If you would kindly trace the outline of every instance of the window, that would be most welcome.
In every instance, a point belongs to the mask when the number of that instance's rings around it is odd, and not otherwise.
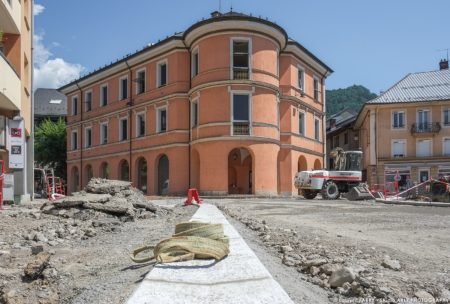
[[[320,121],[319,119],[315,119],[315,140],[320,141]]]
[[[250,54],[249,40],[232,40],[232,62],[233,72],[232,79],[249,79],[250,62],[250,58],[249,54]]]
[[[164,107],[157,110],[157,132],[161,133],[167,131],[167,107]]]
[[[161,87],[166,85],[167,84],[168,74],[167,64],[167,60],[164,61],[157,64],[157,87]]]
[[[86,112],[88,112],[92,110],[92,91],[88,91],[90,92],[86,92],[85,97],[86,101],[85,99],[86,107]]]
[[[303,112],[299,112],[299,134],[303,136],[305,136],[305,113]]]
[[[141,70],[137,72],[137,80],[136,78],[137,83],[136,92],[137,94],[141,94],[145,92],[146,88],[146,72],[145,70]]]
[[[450,138],[444,138],[443,141],[443,156],[450,156]]]
[[[344,145],[347,145],[348,143],[348,132],[344,133]]]
[[[120,141],[123,141],[128,139],[128,119],[126,118],[122,118],[124,119],[120,119],[119,132],[120,133],[119,135]]]
[[[392,143],[392,157],[397,158],[406,157],[406,141],[404,140],[393,140]]]
[[[447,127],[450,126],[450,108],[447,108],[443,110],[443,125]]]
[[[72,115],[74,116],[78,114],[78,96],[73,96],[72,99]]]
[[[192,77],[198,75],[199,71],[199,53],[198,48],[193,51],[191,61],[192,65],[192,69],[191,73]]]
[[[410,187],[411,187],[411,178],[410,180],[411,173],[410,169],[400,168],[386,168],[385,171],[386,191],[391,192],[395,192],[396,190],[394,186],[395,176],[398,175],[400,176],[400,180],[398,183],[400,192],[401,191],[405,190]]]
[[[106,85],[102,85],[100,91],[100,106],[106,106],[108,103],[108,86]]]
[[[137,137],[140,137],[145,136],[146,121],[145,120],[145,113],[140,113],[136,115],[136,124],[137,128],[136,131]]]
[[[418,110],[417,113],[417,130],[420,131],[426,131],[430,129],[431,129],[430,121],[431,123],[430,116],[430,110]]]
[[[340,146],[340,139],[338,134],[337,136],[336,136],[332,139],[334,139],[333,147],[335,147],[335,148]]]
[[[128,77],[126,76],[127,77],[122,77],[119,82],[120,82],[119,91],[119,100],[123,100],[128,98]]]
[[[194,127],[198,126],[198,101],[193,101],[191,105],[191,117],[192,119],[191,126]]]
[[[445,176],[450,176],[450,167],[440,167],[438,171],[438,175],[440,179],[441,178]]]
[[[77,150],[78,148],[77,143],[78,145],[78,133],[75,129],[75,131],[72,131],[71,138],[71,144],[72,150]]]
[[[249,135],[250,133],[250,94],[233,94],[233,135]]]
[[[313,79],[314,96],[314,100],[321,102],[320,101],[320,86],[319,79],[315,77]]]
[[[403,111],[396,111],[392,112],[392,127],[395,129],[401,129],[405,128],[405,112]]]
[[[100,126],[100,140],[102,141],[99,143],[103,145],[108,143],[108,124],[106,123],[101,123]]]
[[[85,147],[88,148],[92,146],[92,129],[90,128],[86,128],[85,131]]]
[[[432,148],[431,150],[432,140],[430,139],[419,139],[421,140],[417,140],[416,147],[416,156],[419,157],[427,157],[432,155]]]
[[[302,67],[298,67],[298,87],[303,93],[305,90],[305,72],[303,68]]]

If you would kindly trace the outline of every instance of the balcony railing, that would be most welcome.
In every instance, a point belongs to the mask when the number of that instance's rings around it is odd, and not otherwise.
[[[22,8],[20,0],[0,0],[0,27],[5,33],[14,34],[20,34],[21,23],[21,14]]]
[[[242,80],[249,79],[249,68],[247,67],[233,67],[233,79],[236,80]]]
[[[412,134],[431,133],[439,133],[441,129],[441,124],[438,122],[433,122],[431,123],[416,123],[412,124],[411,128],[411,132]]]
[[[249,122],[234,122],[233,125],[233,135],[250,135],[250,131]]]
[[[6,58],[1,52],[0,54],[0,109],[15,110],[19,110],[21,107],[20,100],[21,102],[21,84],[19,76],[17,72]]]

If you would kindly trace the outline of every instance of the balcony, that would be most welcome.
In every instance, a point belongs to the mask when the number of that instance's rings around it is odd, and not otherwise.
[[[430,123],[415,123],[411,125],[411,134],[427,134],[431,133],[432,134],[436,134],[440,132],[441,128],[441,124],[438,122],[434,122]]]
[[[247,67],[233,67],[233,79],[236,80],[248,80],[249,78],[249,68]]]
[[[249,122],[233,122],[233,135],[238,135],[236,136],[243,135],[250,135],[250,131]]]
[[[1,52],[0,53],[0,109],[11,110],[19,110],[21,103],[21,82],[19,77],[14,68],[10,64]]]
[[[21,4],[19,0],[0,0],[0,29],[5,33],[16,34],[20,34],[21,24]]]

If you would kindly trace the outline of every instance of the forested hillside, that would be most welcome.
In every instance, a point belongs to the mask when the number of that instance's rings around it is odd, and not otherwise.
[[[345,108],[351,108],[355,110],[355,111],[359,111],[365,102],[374,98],[378,96],[371,92],[365,87],[361,85],[354,85],[344,89],[326,90],[326,107],[327,117],[334,114]]]

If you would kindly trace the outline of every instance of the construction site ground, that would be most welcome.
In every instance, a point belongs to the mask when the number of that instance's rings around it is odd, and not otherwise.
[[[114,216],[90,212],[95,217],[89,216],[84,217],[70,215],[71,209],[58,216],[42,213],[39,209],[42,202],[11,207],[6,205],[6,210],[0,211],[0,303],[17,304],[32,304],[81,303],[85,304],[98,303],[102,304],[125,303],[147,273],[153,268],[149,263],[135,265],[128,256],[131,250],[144,244],[154,244],[172,235],[176,223],[189,220],[198,208],[196,206],[184,207],[179,204],[166,214],[157,215],[147,214],[143,217],[124,221]],[[40,251],[39,246],[42,245],[43,251],[50,254],[49,264],[38,278],[32,279],[24,276],[24,270],[29,262],[37,256],[32,254],[32,250]]]
[[[400,206],[371,202],[350,202],[343,199],[332,201],[287,198],[253,199],[207,199],[206,202],[218,205],[273,276],[296,303],[361,303],[362,299],[374,299],[387,303],[399,300],[419,298],[438,303],[450,303],[450,208],[419,206]],[[176,223],[190,219],[198,207],[181,207],[182,198],[158,201],[157,205],[170,206],[171,212],[159,211],[155,213],[140,211],[131,219],[112,216],[88,209],[59,211],[56,215],[40,212],[39,203],[17,206],[0,212],[0,303],[124,303],[142,279],[152,268],[150,264],[134,265],[127,256],[131,249],[146,243],[155,243],[171,235]],[[24,269],[35,256],[32,251],[38,252],[40,244],[50,256],[49,264],[38,278],[32,279],[24,277]],[[330,287],[330,273],[337,267],[348,267],[355,277],[351,284],[345,283],[340,287]]]
[[[215,203],[230,217],[231,221],[277,280],[297,303],[324,303],[323,291],[328,294],[328,301],[334,303],[339,302],[356,303],[364,298],[380,301],[396,303],[401,301],[414,303],[419,298],[424,302],[450,303],[450,208],[440,207],[393,205],[365,201],[329,200],[279,199],[220,200]],[[356,279],[352,284],[338,288],[329,288],[329,277],[320,268],[327,265],[337,265],[349,267],[355,273]],[[313,261],[326,261],[325,265],[313,267]],[[317,286],[315,290],[309,283]]]

